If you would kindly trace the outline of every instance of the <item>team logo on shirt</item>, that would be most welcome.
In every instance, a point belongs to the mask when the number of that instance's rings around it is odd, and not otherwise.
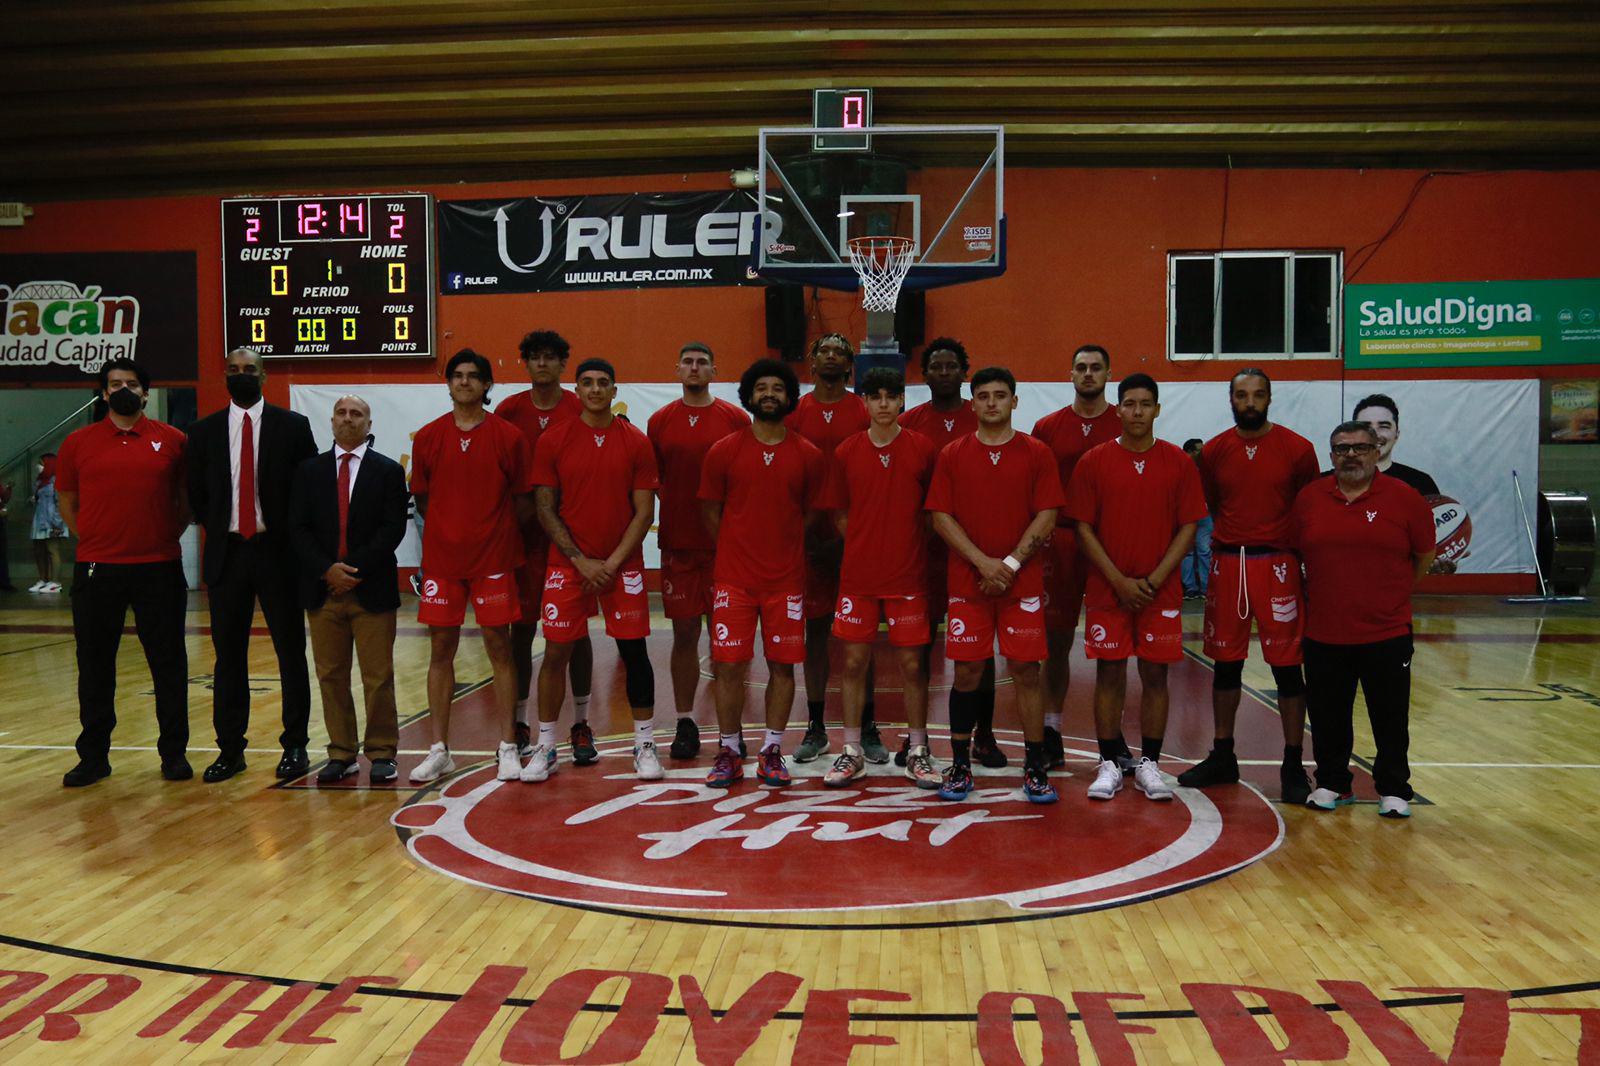
[[[162,442],[158,441],[151,441],[151,446],[153,451],[158,453],[161,450]]]
[[[1377,516],[1378,512],[1376,511],[1365,511],[1366,519],[1369,523],[1369,524],[1373,522]]]
[[[595,442],[597,448],[603,447],[606,438],[606,434],[593,434]]]
[[[1280,583],[1286,582],[1288,570],[1288,563],[1274,563],[1272,567],[1276,580]]]
[[[770,466],[775,458],[775,452],[762,452],[764,465]]]
[[[689,426],[692,428],[696,426],[700,416],[696,415],[689,415],[688,420]]]
[[[1137,460],[1132,462],[1137,474],[1143,474],[1147,460]]]
[[[943,423],[947,433],[953,432],[955,423],[955,419],[951,418],[952,419],[944,419]]]
[[[1082,433],[1086,438],[1090,433],[1092,428],[1089,423],[1082,423],[1080,427]]]
[[[1247,455],[1247,459],[1253,460],[1257,452],[1259,445],[1246,445],[1245,450]]]
[[[547,428],[550,420],[550,416],[539,416],[538,421],[540,429],[542,430]]]
[[[471,438],[461,438],[459,441],[460,449],[464,454],[468,449],[471,442]]]
[[[996,451],[992,451],[988,453],[992,465],[997,466],[1003,453]]]
[[[880,454],[879,458],[884,468],[888,470],[891,460],[891,455],[884,453],[886,454]]]
[[[825,423],[831,424],[834,411],[823,411],[822,413]]]

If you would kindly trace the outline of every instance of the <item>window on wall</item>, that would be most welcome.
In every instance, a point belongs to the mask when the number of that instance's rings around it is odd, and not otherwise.
[[[1170,252],[1167,355],[1172,359],[1248,358],[1253,359],[1334,358],[1338,356],[1341,256],[1338,252],[1312,251]]]

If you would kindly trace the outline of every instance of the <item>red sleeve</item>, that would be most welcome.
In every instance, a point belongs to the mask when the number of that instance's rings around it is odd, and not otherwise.
[[[726,497],[726,477],[732,449],[724,446],[726,438],[708,450],[702,469],[702,474],[697,495],[699,499],[710,501],[723,501]]]
[[[956,444],[946,446],[939,454],[935,462],[931,480],[925,503],[925,510],[948,513],[953,512],[954,502],[954,493],[952,480],[953,452]]]
[[[635,490],[647,489],[654,490],[659,487],[659,468],[654,450],[647,439],[642,437],[637,440],[637,446],[635,450],[632,487]]]
[[[409,489],[414,495],[425,495],[428,491],[430,469],[429,439],[425,427],[413,437],[410,468]]]
[[[1046,445],[1041,443],[1036,447],[1030,448],[1030,460],[1034,468],[1030,494],[1030,510],[1036,515],[1045,509],[1058,509],[1065,505],[1066,499],[1061,485],[1058,465],[1053,454]]]
[[[1199,469],[1188,455],[1180,452],[1181,461],[1179,483],[1177,489],[1177,509],[1178,523],[1183,524],[1197,522],[1207,516],[1207,502],[1203,491]]]
[[[558,432],[547,432],[542,435],[538,444],[534,449],[531,467],[533,485],[555,487],[559,486],[559,476],[556,467],[556,459],[560,444],[555,440],[563,435]]]
[[[534,461],[532,449],[525,435],[514,427],[507,425],[512,434],[507,438],[510,445],[506,450],[504,460],[506,464],[505,471],[510,486],[515,493],[526,493],[532,491],[537,483],[534,478]],[[555,484],[553,480],[549,484]]]
[[[1314,449],[1307,441],[1307,446],[1301,450],[1293,465],[1294,486],[1297,491],[1314,481],[1320,476],[1319,463]]]
[[[1437,545],[1432,508],[1422,496],[1413,492],[1416,497],[1413,508],[1414,512],[1409,527],[1412,550],[1414,555],[1421,555],[1435,550]]]
[[[1097,518],[1097,494],[1094,479],[1098,461],[1093,449],[1077,463],[1066,493],[1065,513],[1068,518],[1093,524]]]
[[[64,440],[57,456],[55,480],[55,487],[58,492],[79,492],[78,473],[76,467],[77,433],[73,433]]]
[[[653,412],[647,421],[646,430],[646,436],[657,459],[658,467],[662,461],[662,443],[660,439],[661,427],[666,408],[662,407]]]

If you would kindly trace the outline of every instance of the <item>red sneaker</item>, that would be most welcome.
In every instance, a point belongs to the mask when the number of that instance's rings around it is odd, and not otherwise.
[[[757,776],[761,783],[771,787],[785,787],[791,784],[791,778],[780,748],[776,745],[771,745],[762,749],[758,755]]]
[[[707,786],[717,788],[728,788],[745,778],[742,762],[736,754],[725,746],[719,744],[716,758],[706,780]]]

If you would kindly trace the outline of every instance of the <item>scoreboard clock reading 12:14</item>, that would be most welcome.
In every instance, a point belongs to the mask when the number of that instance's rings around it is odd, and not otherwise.
[[[431,196],[408,194],[227,199],[222,201],[223,293],[227,350],[248,346],[272,358],[383,356],[426,358],[434,357],[434,268]]]

